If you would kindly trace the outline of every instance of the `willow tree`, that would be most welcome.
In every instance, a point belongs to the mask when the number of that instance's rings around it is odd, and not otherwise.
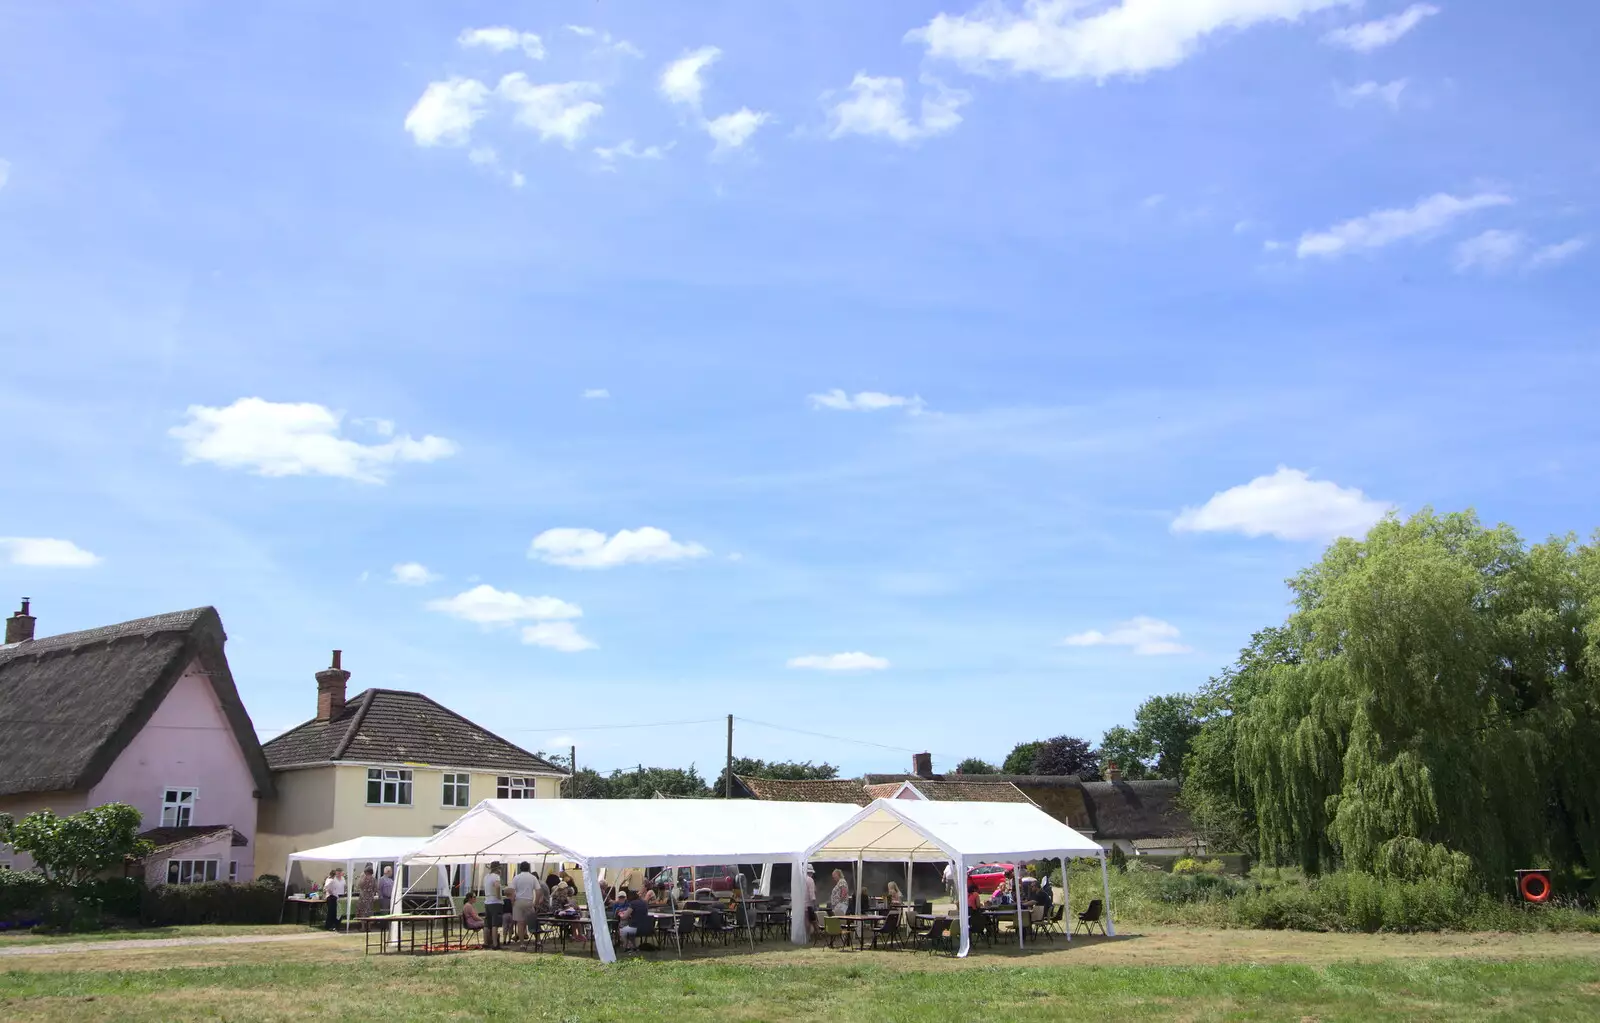
[[[1593,740],[1600,718],[1597,642],[1600,632],[1600,570],[1595,549],[1561,538],[1529,549],[1509,526],[1486,528],[1470,513],[1438,516],[1426,510],[1404,522],[1391,518],[1376,525],[1363,541],[1341,540],[1292,582],[1296,608],[1280,635],[1296,654],[1254,666],[1252,698],[1233,718],[1240,785],[1251,793],[1263,856],[1317,870],[1334,861],[1387,875],[1478,875],[1500,881],[1520,865],[1600,865],[1600,759]]]

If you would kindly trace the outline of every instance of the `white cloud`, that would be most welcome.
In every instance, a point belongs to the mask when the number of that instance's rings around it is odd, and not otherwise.
[[[572,653],[593,649],[597,646],[593,641],[579,633],[575,625],[569,621],[542,622],[523,627],[521,631],[521,639],[524,644],[539,646],[563,652]]]
[[[721,57],[720,48],[713,46],[704,46],[666,65],[660,77],[658,87],[661,94],[670,102],[699,109],[705,84],[702,73]]]
[[[886,659],[858,651],[825,655],[809,655],[794,657],[787,661],[787,667],[794,668],[833,671],[882,670],[889,668],[890,662]]]
[[[1366,81],[1350,87],[1336,86],[1336,94],[1341,104],[1353,107],[1364,101],[1375,100],[1383,102],[1392,110],[1398,110],[1402,94],[1408,83],[1408,79],[1400,79],[1381,84],[1375,81]]]
[[[225,407],[191,406],[187,409],[188,422],[168,432],[182,443],[184,463],[208,462],[227,468],[245,469],[263,476],[326,475],[379,484],[396,463],[429,462],[451,456],[459,449],[452,441],[429,434],[417,440],[406,434],[380,444],[365,444],[340,436],[343,414],[314,403],[279,403],[244,397]]]
[[[604,388],[591,388],[583,391],[581,396],[585,399],[609,399],[611,396],[609,391]]]
[[[1086,78],[1101,80],[1117,75],[1133,75],[1173,67],[1189,57],[1205,37],[1222,30],[1240,30],[1269,21],[1293,22],[1312,12],[1348,4],[1351,0],[1122,0],[1108,5],[1077,0],[1026,0],[1019,15],[998,2],[987,3],[966,16],[938,15],[924,27],[907,33],[907,40],[923,43],[930,57],[949,60],[970,71],[1028,73],[1055,79]]]
[[[1419,2],[1390,17],[1349,26],[1329,32],[1324,38],[1324,42],[1364,53],[1393,44],[1427,18],[1440,13],[1442,8],[1429,4]]]
[[[1199,508],[1184,508],[1171,525],[1173,532],[1236,532],[1252,537],[1269,535],[1286,540],[1325,540],[1340,536],[1361,536],[1390,510],[1389,504],[1368,498],[1359,489],[1341,487],[1330,481],[1312,479],[1303,471],[1280,467],[1273,475],[1257,477],[1248,483],[1219,492]]]
[[[482,117],[490,91],[485,84],[474,79],[456,77],[445,81],[431,82],[404,120],[404,127],[420,146],[464,146],[469,140],[473,125]]]
[[[392,574],[391,581],[397,584],[411,586],[422,586],[436,581],[441,577],[421,564],[416,562],[395,564],[392,568]]]
[[[496,89],[497,94],[517,108],[515,121],[539,133],[542,142],[557,138],[570,148],[583,135],[589,122],[603,113],[603,106],[589,98],[601,92],[599,84],[582,81],[534,85],[520,71],[502,77]]]
[[[1453,264],[1457,272],[1476,270],[1494,272],[1505,269],[1521,256],[1527,245],[1527,238],[1522,232],[1491,229],[1461,242],[1455,248]]]
[[[512,171],[509,176],[509,180],[513,188],[522,188],[526,182],[525,176],[519,171]]]
[[[0,550],[5,552],[6,560],[10,565],[33,567],[88,567],[98,564],[102,559],[93,553],[80,547],[69,540],[50,538],[12,537],[0,537]]]
[[[4,188],[9,178],[10,164],[8,160],[0,159],[0,188]]]
[[[826,392],[810,395],[808,399],[814,409],[826,409],[844,411],[876,411],[893,408],[905,408],[914,414],[923,410],[925,402],[918,396],[907,397],[872,391],[858,392],[852,396],[841,389],[836,388]]]
[[[902,144],[951,131],[963,121],[958,110],[972,99],[969,92],[948,88],[931,78],[923,78],[924,95],[922,99],[919,120],[913,121],[907,114],[905,82],[899,77],[876,77],[857,72],[849,88],[850,95],[831,108],[831,139],[851,134],[885,137]]]
[[[771,119],[769,113],[753,111],[745,106],[736,111],[707,121],[704,126],[707,133],[715,142],[714,155],[743,147],[756,130]]]
[[[498,154],[494,148],[486,146],[479,146],[470,150],[468,154],[469,161],[479,166],[496,166],[498,162]]]
[[[1546,246],[1539,249],[1529,258],[1529,268],[1536,269],[1556,265],[1574,257],[1586,248],[1588,243],[1586,238],[1573,238],[1563,242]]]
[[[651,145],[639,149],[631,138],[610,147],[595,147],[594,152],[608,169],[614,169],[617,159],[652,160],[660,160],[672,146],[671,142],[667,146]]]
[[[646,526],[636,530],[621,530],[610,537],[597,530],[577,528],[557,528],[544,531],[532,541],[528,553],[530,558],[552,564],[575,568],[610,568],[625,564],[693,559],[705,556],[710,552],[699,543],[674,541],[669,533],[658,528]]]
[[[1321,232],[1308,232],[1301,237],[1296,250],[1299,258],[1338,256],[1350,251],[1380,248],[1403,240],[1435,233],[1460,217],[1481,209],[1509,204],[1514,200],[1504,195],[1487,193],[1461,198],[1441,193],[1421,200],[1414,207],[1380,210],[1345,221]]]
[[[486,583],[451,597],[431,600],[425,606],[429,609],[463,620],[487,626],[509,625],[521,621],[541,621],[582,618],[582,608],[558,598],[547,596],[523,596],[514,592],[498,590]]]
[[[477,47],[486,48],[496,52],[502,52],[519,47],[528,58],[541,61],[545,56],[545,49],[541,39],[536,33],[519,31],[508,27],[494,27],[463,30],[456,41],[464,48]]]
[[[615,39],[609,31],[599,30],[589,26],[567,25],[566,29],[575,35],[595,41],[597,53],[604,52],[612,52],[620,55],[641,58],[645,55],[639,48],[629,41]]]
[[[1115,625],[1108,631],[1090,630],[1070,636],[1062,641],[1065,646],[1120,646],[1130,648],[1135,655],[1146,656],[1190,653],[1191,648],[1178,642],[1179,630],[1168,622],[1144,616],[1139,616]]]

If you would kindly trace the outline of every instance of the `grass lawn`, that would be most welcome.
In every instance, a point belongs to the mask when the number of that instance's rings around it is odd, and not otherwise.
[[[36,934],[30,931],[0,933],[0,949],[50,944],[147,939],[199,937],[282,933],[289,925],[203,925],[144,928],[128,930],[110,930],[94,932],[57,934]]]
[[[82,1020],[383,1020],[387,1023],[460,1019],[583,1021],[670,1019],[749,1021],[924,1021],[1088,1019],[1590,1020],[1600,1018],[1600,940],[1591,935],[1459,935],[1383,936],[1149,929],[1145,933],[1033,953],[979,949],[966,962],[919,953],[794,950],[767,945],[759,952],[700,953],[686,962],[663,954],[606,967],[578,956],[478,952],[426,958],[365,957],[358,938],[343,937],[265,944],[118,950],[113,946],[41,956],[0,957],[0,1017],[9,1021]]]

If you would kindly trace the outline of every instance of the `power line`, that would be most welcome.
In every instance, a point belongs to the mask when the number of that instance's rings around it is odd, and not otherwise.
[[[955,755],[901,747],[870,741],[856,739],[785,726],[743,717],[736,717],[736,720],[772,729],[820,738],[907,753],[916,753],[927,752],[942,759],[961,759]]]

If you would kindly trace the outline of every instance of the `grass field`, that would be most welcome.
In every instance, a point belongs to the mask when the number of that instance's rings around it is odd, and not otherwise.
[[[665,953],[608,967],[574,956],[479,952],[427,958],[366,957],[358,938],[338,937],[265,944],[119,949],[114,943],[44,955],[0,956],[0,1017],[9,1021],[328,1020],[382,1019],[387,1023],[460,1019],[582,1021],[673,1019],[745,1021],[921,1021],[1087,1019],[1286,1019],[1589,1020],[1600,1018],[1600,939],[1593,935],[1341,935],[1164,929],[1037,952],[978,949],[965,962],[921,953],[786,949],[701,953],[684,963]],[[191,938],[218,930],[191,928]]]

